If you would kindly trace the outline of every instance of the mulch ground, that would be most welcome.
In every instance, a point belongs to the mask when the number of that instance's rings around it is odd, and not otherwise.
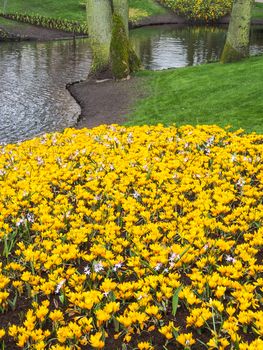
[[[133,103],[138,99],[143,98],[147,94],[143,90],[143,82],[144,78],[138,78],[136,77],[129,80],[121,81],[108,80],[99,82],[93,80],[89,80],[68,86],[69,91],[79,104],[81,108],[81,114],[78,122],[75,128],[81,128],[86,127],[91,128],[103,124],[123,124],[127,119],[127,115],[131,112]]]

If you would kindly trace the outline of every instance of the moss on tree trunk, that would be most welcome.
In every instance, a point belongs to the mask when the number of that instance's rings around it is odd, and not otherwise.
[[[129,68],[131,73],[138,71],[141,67],[141,62],[130,43],[129,41]]]
[[[130,71],[129,64],[129,43],[121,16],[115,13],[113,15],[113,24],[111,44],[110,48],[111,66],[111,70],[115,79],[121,79],[125,78],[129,75]]]
[[[128,19],[128,0],[87,0],[87,19],[91,46],[93,57],[91,70],[89,74],[90,77],[99,78],[109,78],[122,79],[127,77],[130,73],[140,69],[140,62],[129,42]]]
[[[112,0],[114,11],[114,13],[119,15],[121,17],[125,30],[127,37],[129,37],[129,26],[128,28],[129,11],[128,0]]]
[[[253,0],[234,0],[226,41],[223,52],[221,58],[221,62],[225,63],[237,61],[249,55],[249,36],[250,28],[251,12]]]

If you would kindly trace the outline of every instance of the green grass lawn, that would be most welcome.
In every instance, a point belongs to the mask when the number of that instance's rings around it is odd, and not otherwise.
[[[34,0],[19,1],[17,0],[8,0],[5,12],[8,13],[12,13],[16,12],[20,13],[39,14],[47,17],[58,18],[64,18],[69,20],[80,21],[85,21],[86,17],[85,8],[79,0],[40,0],[42,1]],[[1,11],[3,11],[3,1],[1,1]]]
[[[193,125],[202,124],[216,124],[220,126],[224,126],[231,125],[234,129],[242,128],[249,132],[255,131],[263,134],[263,55],[232,64],[223,65],[219,63],[208,64],[192,67],[164,70],[166,71],[144,71],[139,73],[138,76],[144,77],[143,88],[148,90],[148,97],[138,101],[127,125],[137,125],[162,123],[165,125],[174,124],[178,125],[189,124]]]
[[[129,0],[129,6],[133,8],[147,12],[149,15],[153,15],[162,14],[168,11],[162,6],[160,5],[155,1],[153,0]]]
[[[63,2],[60,0],[28,0],[24,1],[20,0],[7,0],[5,11],[7,13],[12,13],[16,12],[20,13],[39,14],[47,17],[58,18],[63,18],[74,21],[83,22],[86,20],[85,5],[85,0],[63,0]],[[154,0],[129,0],[132,15],[136,18],[140,18],[140,14],[144,15],[146,14],[150,16],[164,13],[168,10],[161,6]],[[253,12],[253,18],[263,18],[263,4],[256,3]],[[0,1],[0,11],[3,11],[4,1]]]
[[[43,16],[55,18],[62,18],[70,20],[82,22],[86,20],[85,4],[85,0],[40,0],[28,0],[24,1],[12,0],[8,0],[5,10],[6,13],[12,13],[16,12],[20,13],[39,14]],[[161,6],[153,0],[129,0],[130,7],[136,11],[135,16],[140,17],[140,13],[145,13],[148,15],[155,15],[160,13],[164,13],[166,10]],[[4,11],[3,10],[4,1],[0,1],[0,11]]]
[[[252,11],[252,18],[257,19],[263,19],[263,3],[255,3],[254,7]]]

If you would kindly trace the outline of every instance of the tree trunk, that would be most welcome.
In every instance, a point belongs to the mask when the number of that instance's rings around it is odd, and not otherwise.
[[[90,41],[93,57],[91,70],[89,76],[96,76],[98,72],[100,73],[108,70],[109,66],[110,56],[110,49],[112,26],[112,11],[111,4],[109,0],[87,0],[87,19],[89,34]]]
[[[129,9],[128,0],[112,0],[114,12],[115,13],[121,17],[125,30],[127,37],[129,37],[128,19],[129,17]]]
[[[111,67],[113,75],[115,79],[124,79],[128,77],[130,73],[137,71],[140,67],[140,62],[129,41],[129,37],[128,18],[129,13],[128,0],[112,0],[113,10],[113,25],[111,45]]]
[[[128,16],[128,0],[87,0],[87,18],[90,41],[93,56],[92,61],[92,67],[89,76],[97,78],[111,78],[120,79],[127,78],[130,72],[138,70],[140,66],[140,62],[134,51],[131,47],[129,41]]]
[[[237,61],[243,58],[248,57],[249,53],[249,35],[250,29],[251,11],[254,0],[234,0],[227,36],[226,42],[224,48],[221,58],[221,62],[225,63]]]
[[[129,61],[129,42],[124,25],[122,19],[121,15],[117,14],[114,9],[113,18],[113,24],[111,44],[110,49],[111,69],[114,79],[123,79],[128,77],[130,72]]]

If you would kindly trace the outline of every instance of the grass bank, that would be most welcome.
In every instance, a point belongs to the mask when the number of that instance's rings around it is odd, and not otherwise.
[[[5,10],[6,13],[13,13],[17,12],[20,13],[37,14],[48,17],[56,18],[60,18],[77,21],[85,21],[86,17],[85,8],[80,1],[76,0],[64,0],[62,6],[61,1],[57,0],[44,0],[40,1],[34,0],[21,1],[13,0],[9,0],[4,10],[2,2],[1,11]]]
[[[4,0],[0,4],[0,11],[8,13],[16,13],[14,12],[22,13],[37,14],[48,17],[55,18],[61,18],[74,21],[83,22],[86,20],[85,5],[85,0],[64,0],[62,6],[60,0],[44,0],[40,1],[34,0],[21,1],[13,0],[9,0],[4,8]],[[129,0],[130,10],[130,15],[131,19],[135,20],[144,16],[152,16],[165,13],[166,10],[163,6],[159,5],[157,1],[151,0]],[[256,3],[253,11],[252,18],[263,18],[263,3]]]
[[[263,84],[262,76],[263,68],[263,57],[258,56],[233,64],[224,65],[216,63],[177,69],[171,69],[163,71],[144,71],[137,74],[145,78],[145,86],[150,96],[137,102],[129,124],[137,125],[162,123],[168,125],[175,123],[178,125],[189,124],[193,125],[202,124],[215,124],[221,126],[231,125],[234,129],[242,128],[248,131],[255,131],[263,134],[263,102],[262,98]]]
[[[252,18],[257,19],[263,19],[263,3],[255,3],[252,13]]]
[[[57,18],[61,18],[74,21],[82,22],[86,21],[85,1],[71,0],[67,0],[63,1],[63,7],[60,0],[42,0],[41,2],[36,0],[21,1],[13,0],[9,0],[5,8],[4,8],[2,3],[0,7],[0,11],[5,11],[5,13],[13,13],[17,12],[19,13],[38,14],[46,17]],[[152,0],[129,0],[130,8],[130,15],[133,20],[146,16],[150,16],[162,13],[164,13],[166,10],[156,2]]]
[[[0,17],[0,25],[4,25],[5,29],[7,30],[17,26],[17,22],[13,21],[10,20],[2,17]],[[26,25],[23,23],[21,23],[21,25]]]

